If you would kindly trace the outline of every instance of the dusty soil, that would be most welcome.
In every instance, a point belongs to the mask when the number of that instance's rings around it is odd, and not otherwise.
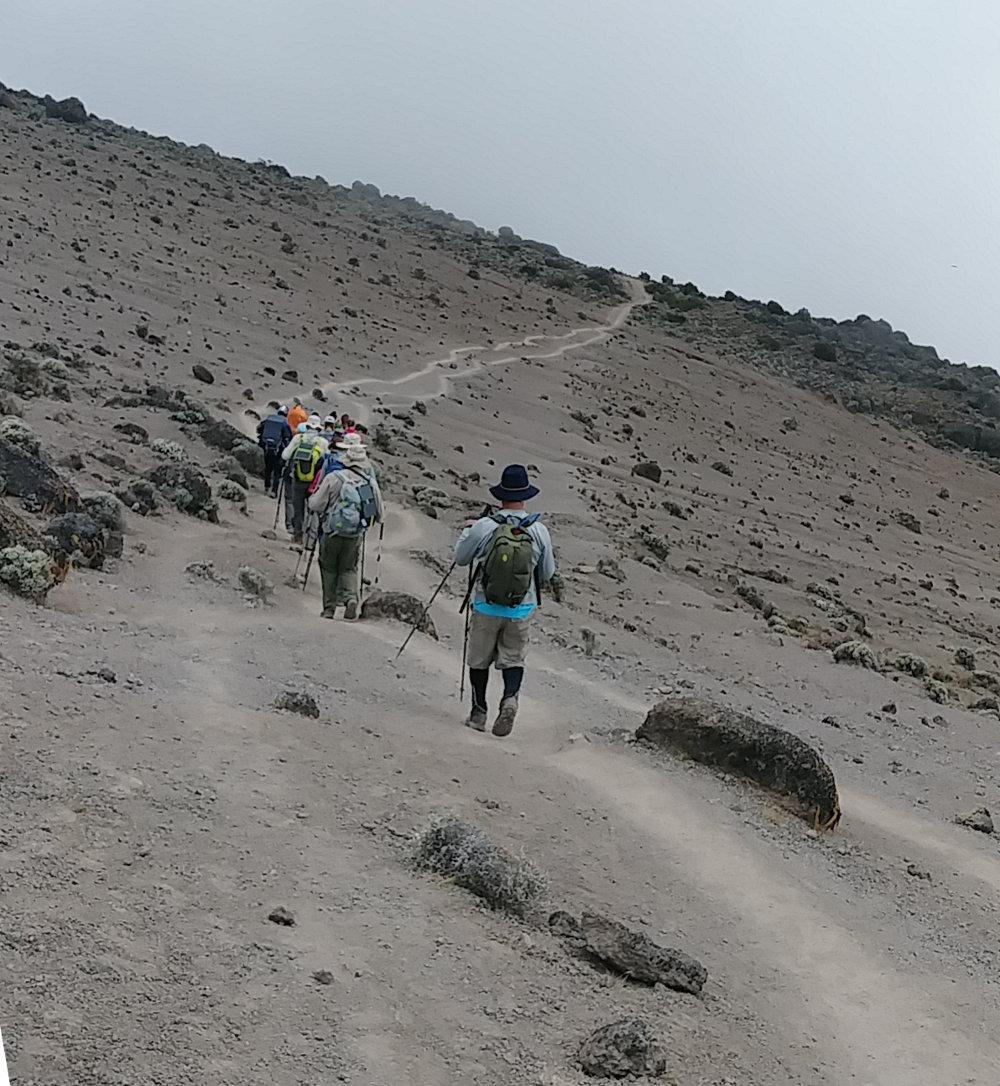
[[[228,198],[214,174],[160,153],[152,141],[107,138],[1,114],[0,334],[24,345],[48,339],[93,358],[67,402],[27,398],[24,416],[56,456],[78,451],[77,485],[108,487],[156,459],[111,429],[123,420],[180,443],[210,471],[215,454],[161,411],[103,406],[116,391],[149,378],[199,397],[249,431],[265,399],[326,388],[327,404],[388,428],[394,451],[376,454],[392,502],[381,549],[370,540],[365,572],[378,585],[428,598],[447,567],[456,530],[508,460],[531,464],[566,584],[563,602],[544,600],[517,729],[503,742],[460,727],[461,577],[453,577],[433,608],[439,643],[418,635],[396,660],[406,629],[391,622],[322,622],[315,578],[305,592],[286,583],[297,559],[284,537],[268,539],[274,509],[254,480],[245,516],[226,504],[218,526],[173,513],[129,519],[125,554],[101,572],[78,570],[39,608],[6,595],[0,618],[0,697],[6,710],[0,759],[1,1021],[13,1081],[61,1084],[319,1082],[564,1086],[585,1081],[573,1057],[595,1026],[630,1015],[649,1019],[668,1051],[668,1079],[682,1086],[919,1086],[996,1080],[998,841],[953,823],[960,811],[996,805],[997,711],[970,707],[989,695],[996,673],[996,475],[752,370],[740,369],[638,325],[629,306],[581,315],[579,299],[513,281],[471,280],[417,224],[306,208],[265,184]],[[549,873],[551,908],[605,913],[702,960],[710,976],[701,998],[632,985],[574,958],[544,926],[494,915],[457,887],[409,869],[409,838],[432,814],[457,810]],[[787,728],[818,745],[836,771],[845,816],[836,833],[818,835],[761,792],[626,741],[658,695],[694,691]],[[376,225],[398,283],[380,291],[347,262]],[[251,607],[234,584],[244,561],[267,573],[278,586],[271,605]],[[832,662],[832,646],[860,635],[883,657],[884,673]],[[287,688],[309,691],[322,709],[318,720],[272,710]],[[891,665],[902,651],[923,657],[945,696]],[[769,625],[735,588],[755,588],[782,621]],[[325,334],[337,289],[356,314]],[[211,560],[227,583],[191,578],[187,565]],[[451,316],[407,273],[423,266]],[[638,460],[660,463],[660,484],[629,474]],[[975,650],[976,674],[954,663],[957,648]],[[164,334],[162,346],[134,334],[138,321]],[[196,361],[215,372],[209,389],[190,375]],[[898,510],[920,518],[920,535],[893,519]],[[441,491],[433,517],[417,486]],[[293,926],[267,919],[278,905],[291,911]],[[277,264],[291,291],[266,283]]]

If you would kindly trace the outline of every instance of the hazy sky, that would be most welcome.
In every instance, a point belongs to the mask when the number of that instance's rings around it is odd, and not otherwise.
[[[49,0],[5,5],[0,28],[0,82],[60,97],[77,94],[99,116],[248,158],[269,158],[299,173],[347,184],[359,178],[397,195],[410,195],[493,229],[505,224],[589,262],[693,281],[710,293],[735,292],[842,319],[863,312],[883,317],[953,360],[1000,365],[1000,332],[992,326],[1000,282],[1000,4],[996,0],[311,0]]]

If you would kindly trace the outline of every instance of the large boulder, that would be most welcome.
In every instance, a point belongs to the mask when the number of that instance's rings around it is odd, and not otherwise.
[[[682,951],[660,947],[645,935],[634,931],[619,922],[594,914],[584,912],[580,924],[585,951],[618,973],[630,979],[652,985],[659,983],[674,990],[695,994],[700,993],[707,978],[707,971],[701,963]]]
[[[602,1078],[629,1078],[637,1076],[658,1077],[665,1073],[667,1060],[665,1053],[648,1023],[638,1018],[630,1018],[607,1024],[595,1030],[582,1044],[577,1057],[582,1070],[587,1076]]]
[[[261,477],[264,473],[264,454],[260,446],[246,439],[244,439],[232,447],[230,455],[244,470],[254,476]]]
[[[71,97],[57,101],[47,95],[43,101],[45,112],[47,117],[73,124],[84,124],[89,119],[89,115],[82,101],[75,97]]]
[[[630,471],[633,476],[644,478],[656,483],[661,482],[662,471],[659,465],[653,462],[642,462],[634,465]]]
[[[416,626],[418,630],[436,640],[438,636],[433,622],[423,603],[416,597],[406,593],[376,590],[364,600],[359,617],[366,619],[392,618],[411,626]]]
[[[214,522],[218,522],[218,508],[208,480],[197,467],[190,463],[165,462],[145,473],[145,478],[149,480],[164,497],[182,511]]]
[[[738,712],[695,697],[679,697],[664,700],[652,708],[636,733],[636,738],[690,759],[740,775],[770,790],[790,802],[796,813],[823,829],[835,828],[841,814],[834,773],[818,752],[796,735]]]
[[[205,443],[224,452],[229,453],[238,445],[248,441],[247,436],[226,420],[212,418],[200,429],[200,436]]]
[[[25,508],[30,512],[48,515],[76,510],[79,506],[79,498],[75,489],[56,471],[48,457],[40,452],[33,453],[18,444],[0,438],[0,477],[4,482],[4,493],[20,498]]]
[[[102,569],[106,553],[106,537],[101,527],[86,513],[77,512],[59,515],[50,522],[44,533],[48,551],[60,562],[67,561],[93,569]]]

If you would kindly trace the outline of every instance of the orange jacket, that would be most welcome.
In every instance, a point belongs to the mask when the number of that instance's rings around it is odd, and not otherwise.
[[[292,407],[287,416],[287,420],[288,424],[291,429],[293,434],[295,433],[299,424],[307,421],[308,415],[304,408],[298,405]]]

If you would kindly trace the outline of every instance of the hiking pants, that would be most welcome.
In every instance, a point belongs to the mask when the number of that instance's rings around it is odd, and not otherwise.
[[[284,466],[281,450],[272,450],[264,449],[264,489],[276,495],[279,487],[279,483]]]
[[[473,610],[470,619],[467,653],[468,666],[475,670],[489,669],[491,665],[501,670],[524,666],[530,639],[531,618],[512,619],[487,615]]]
[[[292,531],[297,536],[301,536],[303,532],[306,504],[310,482],[303,482],[293,477],[286,484],[286,488],[291,483],[292,521]]]
[[[340,604],[358,600],[358,568],[363,536],[345,537],[324,535],[319,544],[319,563],[321,575],[324,611],[332,611]]]

